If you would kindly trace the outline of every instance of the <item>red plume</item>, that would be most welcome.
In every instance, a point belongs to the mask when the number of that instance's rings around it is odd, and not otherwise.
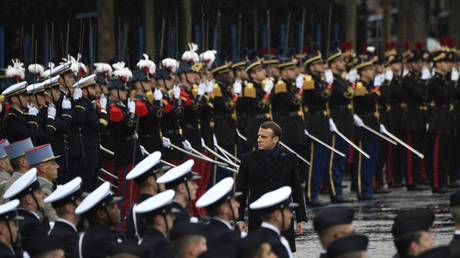
[[[420,41],[416,42],[415,45],[416,49],[418,49],[420,51],[424,50],[423,49],[423,43]]]
[[[390,50],[390,42],[386,41],[388,42],[385,42],[385,50]]]
[[[394,41],[390,41],[390,49],[395,49],[396,47],[396,42]]]
[[[449,38],[447,41],[447,46],[448,44],[449,48],[455,48],[455,39],[453,38]]]
[[[261,48],[260,51],[261,55],[264,56],[268,54],[268,52],[267,48]]]
[[[270,50],[270,55],[271,55],[275,56],[276,54],[276,48],[273,48],[273,46]]]
[[[447,42],[446,38],[442,37],[438,39],[440,44],[440,45],[444,47],[445,46],[447,46]]]
[[[363,54],[367,54],[367,49],[368,45],[366,42],[365,45],[364,43],[362,47],[363,53]]]
[[[410,43],[409,42],[405,42],[404,45],[405,50],[408,51],[410,50]]]
[[[303,47],[303,53],[308,53],[309,51],[309,45],[308,44],[304,44]]]

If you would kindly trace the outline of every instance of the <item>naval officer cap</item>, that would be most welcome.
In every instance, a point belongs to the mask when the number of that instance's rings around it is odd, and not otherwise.
[[[3,95],[7,98],[17,95],[23,95],[27,93],[26,89],[27,83],[28,82],[24,81],[12,85],[5,89],[2,93],[2,95]]]
[[[199,235],[204,236],[205,231],[206,227],[204,224],[200,223],[182,222],[178,222],[180,223],[175,223],[173,227],[170,232],[169,237],[171,241],[174,241],[183,237],[188,236],[195,235]]]
[[[32,84],[28,85],[26,88],[26,90],[27,94],[31,95],[34,94],[38,94],[44,92],[45,90],[44,85],[45,87],[45,81],[41,81],[43,82],[39,82]]]
[[[75,203],[75,201],[82,198],[82,193],[80,190],[81,183],[82,181],[81,177],[77,177],[63,185],[58,185],[55,191],[54,191],[47,197],[44,200],[45,203],[52,203],[52,207],[60,207],[69,203]]]
[[[458,191],[454,193],[450,196],[450,206],[453,207],[460,206],[460,191]]]
[[[199,175],[191,171],[192,168],[195,162],[191,159],[173,168],[168,171],[163,175],[157,179],[157,183],[160,184],[165,184],[166,188],[169,189],[173,188],[179,185],[180,184],[191,180],[192,181],[201,178]]]
[[[28,194],[33,192],[35,190],[40,188],[39,181],[38,183],[37,176],[37,170],[36,168],[32,168],[16,180],[6,191],[3,196],[4,199],[20,199]]]
[[[80,204],[75,211],[76,214],[82,214],[86,213],[87,214],[92,212],[101,208],[105,208],[107,205],[115,203],[122,199],[119,197],[115,197],[113,193],[110,190],[110,182],[105,182],[102,184],[92,192],[86,196],[86,197]]]
[[[74,82],[73,88],[79,87],[83,89],[84,88],[94,85],[96,85],[96,80],[95,82],[96,74],[92,74],[90,75],[85,77],[80,79],[80,80],[75,83]]]
[[[19,216],[16,215],[16,209],[20,203],[20,201],[16,199],[15,199],[1,205],[0,206],[0,221],[4,221],[11,220],[20,219]]]
[[[332,208],[325,209],[317,213],[313,221],[313,225],[314,229],[318,234],[324,230],[333,226],[348,224],[352,223],[354,215],[354,210],[350,208],[342,207],[338,207]]]
[[[434,221],[435,217],[434,213],[430,210],[426,209],[417,209],[408,211],[395,217],[393,225],[391,231],[395,239],[408,233],[420,231],[428,231],[432,225]]]
[[[137,214],[142,214],[145,216],[149,215],[166,214],[173,212],[172,203],[173,199],[175,195],[175,191],[170,189],[159,193],[151,197],[136,205],[133,210]]]
[[[61,64],[53,69],[51,70],[50,77],[54,77],[56,75],[60,75],[62,76],[69,73],[72,73],[71,67],[71,63],[69,60],[68,62]]]
[[[275,210],[280,209],[297,207],[299,205],[291,201],[291,195],[292,191],[291,187],[287,186],[282,187],[277,189],[273,191],[268,192],[263,195],[255,201],[250,204],[249,207],[251,210],[255,210],[261,214],[267,214]]]
[[[25,139],[21,140],[10,144],[4,147],[9,160],[11,160],[24,156],[26,151],[34,147],[30,137]]]
[[[139,182],[146,179],[150,176],[154,175],[158,170],[154,168],[159,164],[161,157],[161,152],[157,151],[155,151],[149,155],[141,161],[126,175],[126,179],[129,180],[134,180],[137,182]]]
[[[57,75],[44,81],[44,86],[47,90],[48,89],[56,87],[59,87],[59,75]]]
[[[223,179],[213,186],[207,191],[197,200],[196,205],[197,208],[209,208],[216,207],[222,204],[226,201],[241,194],[233,192],[234,181],[232,177],[228,177]]]
[[[41,163],[56,159],[60,157],[60,155],[56,156],[55,157],[52,148],[50,144],[45,144],[26,150],[25,155],[29,164],[30,167],[35,166]]]
[[[328,246],[327,251],[327,257],[334,258],[339,257],[343,255],[351,252],[366,251],[368,246],[369,241],[367,237],[363,235],[352,235],[348,236],[345,236],[338,239],[334,241]]]
[[[0,158],[6,158],[7,156],[7,152],[6,154],[5,148],[8,144],[9,146],[9,142],[6,138],[1,140],[0,141]]]

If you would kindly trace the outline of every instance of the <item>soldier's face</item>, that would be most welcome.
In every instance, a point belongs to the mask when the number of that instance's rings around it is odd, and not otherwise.
[[[59,88],[57,87],[55,87],[48,90],[48,92],[51,97],[53,101],[53,102],[57,102],[60,98],[61,94],[62,94]]]
[[[56,179],[58,175],[58,170],[59,166],[56,162],[55,160],[49,160],[51,161],[44,162],[39,165],[40,166],[40,170],[42,170],[46,175],[52,181]]]
[[[117,225],[120,221],[120,210],[117,205],[118,204],[110,204],[106,206],[107,212],[109,215],[110,216],[109,221],[112,225]]]
[[[47,105],[46,104],[46,97],[42,92],[41,94],[37,94],[36,97],[38,101],[38,105],[41,106]]]
[[[233,211],[233,215],[230,215],[235,219],[237,219],[239,216],[239,212],[238,210],[240,206],[240,203],[234,198],[233,197],[230,201],[231,208]]]
[[[284,208],[282,212],[284,213],[284,227],[286,227],[281,230],[285,230],[289,228],[291,223],[291,221],[293,214],[290,208]]]
[[[0,160],[0,169],[1,169],[6,172],[11,174],[13,171],[13,169],[10,162],[8,158],[7,157]]]
[[[324,72],[325,68],[325,64],[322,62],[318,62],[320,63],[316,63],[311,66],[312,67],[311,71],[315,73],[320,74]]]
[[[69,88],[72,87],[75,82],[74,74],[72,73],[68,73],[63,76],[65,86]]]
[[[2,235],[8,243],[6,244],[10,244],[16,241],[17,237],[18,229],[15,222],[16,221],[10,220],[6,221],[2,221],[0,225],[0,235]],[[11,230],[11,236],[8,229],[8,225]]]
[[[296,78],[296,72],[295,68],[292,68],[288,69],[284,69],[282,72],[282,76],[284,79],[291,80],[295,80]]]
[[[417,256],[422,253],[432,248],[433,242],[433,238],[431,233],[427,231],[423,231],[418,241],[416,241],[412,242],[410,248],[412,252],[411,255]]]
[[[445,73],[449,71],[448,67],[448,63],[444,61],[440,61],[442,62],[437,62],[436,64],[436,68],[442,72]]]
[[[277,256],[273,251],[271,248],[271,245],[268,243],[262,243],[260,247],[261,251],[260,253],[261,253],[260,257],[257,258],[277,258]]]
[[[269,129],[259,128],[257,141],[259,150],[270,150],[274,148],[279,140],[279,137],[275,136],[274,137],[274,133],[272,129]]]
[[[37,210],[43,207],[44,205],[44,200],[45,196],[42,192],[40,188],[36,189],[35,189],[32,194],[34,195],[38,203],[39,207],[37,207]],[[34,202],[33,202],[34,204],[36,203]]]
[[[190,194],[190,200],[195,200],[196,198],[196,197],[198,186],[195,181],[188,181],[185,183],[189,186],[188,187]]]
[[[258,82],[259,82],[263,81],[266,77],[266,74],[264,69],[262,68],[257,68],[257,69],[252,71],[251,74],[252,79]]]
[[[191,249],[191,257],[198,257],[203,253],[207,251],[206,237],[200,236],[197,242],[192,241],[190,242],[194,244],[193,245]]]
[[[128,91],[124,89],[119,89],[119,96],[121,101],[126,101],[128,95]]]
[[[399,63],[394,63],[390,65],[390,69],[394,72],[392,73],[399,74],[401,71],[402,67],[402,63],[398,62]]]
[[[340,59],[337,59],[334,63],[336,67],[336,69],[340,72],[346,71],[345,70],[345,62],[343,58],[338,58]]]

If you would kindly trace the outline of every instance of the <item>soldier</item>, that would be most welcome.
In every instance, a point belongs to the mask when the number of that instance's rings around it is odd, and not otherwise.
[[[7,154],[5,150],[5,146],[9,145],[9,143],[7,139],[4,139],[0,140],[0,157],[1,155],[0,162],[0,189],[1,189],[3,185],[7,183],[13,172],[13,169],[9,160]],[[2,191],[0,190],[0,194]]]
[[[284,186],[275,190],[267,192],[259,198],[252,202],[249,206],[250,209],[257,212],[261,217],[262,223],[257,230],[262,232],[262,239],[270,244],[274,252],[278,257],[283,258],[292,257],[292,252],[288,241],[280,232],[288,229],[290,224],[292,225],[291,221],[293,216],[291,208],[299,206],[298,204],[291,201],[291,197],[292,189],[288,186]]]
[[[330,244],[337,239],[345,236],[353,234],[352,224],[354,213],[353,209],[349,208],[328,208],[316,214],[313,223],[313,227],[315,231],[318,235],[322,248],[320,258],[328,258],[327,251]]]
[[[76,248],[78,240],[78,233],[77,226],[80,219],[79,215],[75,214],[76,207],[80,204],[82,199],[80,187],[82,181],[81,177],[77,177],[65,184],[61,185],[44,200],[45,204],[51,204],[56,211],[58,217],[49,233],[50,238],[59,239],[62,243],[65,254],[65,256],[71,258],[76,257]]]
[[[0,205],[0,234],[1,238],[0,243],[0,256],[7,258],[13,258],[17,257],[13,245],[16,242],[18,234],[18,228],[16,222],[16,209],[19,204],[19,200],[15,199],[7,203]],[[22,256],[22,254],[18,254],[18,256]]]
[[[453,218],[455,225],[455,229],[454,236],[452,240],[449,245],[450,247],[450,251],[452,254],[457,256],[460,255],[460,191],[456,192],[450,196],[450,211],[453,217]]]
[[[49,144],[45,144],[28,150],[25,153],[28,163],[31,168],[36,168],[41,191],[46,197],[50,195],[55,187],[54,182],[57,178],[59,165],[54,161],[61,156],[54,156],[53,150]],[[50,221],[56,221],[57,219],[56,211],[53,208],[51,204],[47,203],[43,207],[43,212],[42,217]]]
[[[429,230],[433,223],[435,217],[433,212],[425,209],[415,209],[417,210],[408,211],[395,217],[391,232],[393,236],[395,246],[397,250],[397,257],[402,258],[417,256],[431,248],[433,244],[433,237]]]
[[[110,190],[110,182],[105,182],[88,195],[78,206],[75,211],[75,214],[82,216],[84,214],[89,223],[89,228],[78,238],[77,257],[106,257],[114,251],[118,245],[117,239],[111,230],[115,226],[120,222],[120,210],[117,205],[121,198],[119,197],[115,197]]]
[[[327,105],[331,94],[331,82],[327,83],[322,78],[324,71],[324,62],[321,53],[317,52],[308,56],[304,64],[307,74],[305,77],[303,87],[303,110],[305,117],[305,127],[308,132],[327,144],[330,140],[330,136]],[[311,207],[320,207],[327,204],[318,199],[318,196],[326,167],[328,163],[328,150],[317,142],[311,141],[309,150],[310,164],[306,179],[307,185],[305,191],[307,205]]]
[[[360,125],[364,124],[375,130],[379,130],[380,126],[380,117],[378,101],[380,95],[379,86],[374,86],[373,81],[375,73],[372,60],[365,59],[361,59],[355,68],[358,72],[360,79],[356,84],[353,101],[355,116],[354,115],[355,124],[360,127],[355,132],[358,147],[371,156],[368,158],[364,158],[361,152],[355,156],[356,171],[355,176],[357,183],[357,194],[359,200],[370,200],[374,199],[373,194],[373,180],[376,170],[379,148],[377,136],[366,130]]]
[[[331,96],[329,102],[330,116],[337,128],[345,137],[350,138],[352,137],[353,125],[353,106],[352,102],[354,93],[354,84],[347,81],[341,76],[346,70],[346,65],[342,51],[338,49],[331,52],[327,60],[328,65],[333,75],[333,81],[331,91]],[[330,193],[332,203],[343,203],[349,201],[343,197],[342,184],[343,177],[346,171],[347,157],[340,156],[331,151],[330,154],[328,170],[329,186],[329,195]],[[344,139],[340,137],[334,132],[332,132],[331,146],[344,154],[348,154],[349,146]]]
[[[367,258],[367,249],[369,240],[366,236],[362,235],[353,235],[351,236],[346,236],[336,240],[329,245],[327,252],[328,257],[333,258],[347,257],[348,258]]]
[[[163,175],[157,179],[157,184],[165,184],[166,189],[174,189],[175,193],[172,205],[172,207],[179,211],[175,215],[175,222],[190,222],[192,218],[191,217],[188,209],[190,202],[196,199],[196,195],[198,186],[194,181],[200,178],[200,176],[191,170],[194,164],[194,160],[187,160],[186,162],[173,168],[168,171]]]
[[[205,225],[198,223],[183,222],[175,224],[175,225],[170,232],[169,237],[172,242],[176,256],[178,258],[197,258],[207,251],[207,242],[204,233],[205,229]]]
[[[274,258],[278,256],[273,252],[271,245],[267,242],[263,240],[263,232],[258,231],[249,234],[248,236],[238,241],[237,246],[236,244],[237,253],[236,257],[241,258]],[[226,253],[230,253],[227,250]],[[227,257],[232,257],[231,255]]]
[[[146,232],[139,245],[149,251],[145,257],[151,257],[172,258],[176,257],[171,243],[167,238],[170,231],[174,225],[173,201],[175,194],[173,190],[169,189],[147,199],[134,207],[134,212],[141,215],[146,226]]]
[[[34,242],[43,237],[47,237],[50,224],[38,215],[43,208],[44,194],[41,192],[39,183],[37,179],[37,171],[34,167],[13,183],[7,190],[3,196],[4,200],[11,200],[18,199],[20,202],[17,213],[25,219],[19,220],[18,226],[21,237],[19,245],[26,251],[30,251],[34,246]]]
[[[139,198],[136,204],[129,210],[126,220],[126,225],[127,229],[126,234],[127,239],[136,241],[140,241],[145,233],[145,225],[140,215],[134,213],[133,210],[136,205],[155,195],[164,189],[164,185],[159,185],[156,181],[163,173],[163,169],[158,165],[161,157],[161,153],[157,151],[148,156],[136,165],[126,176],[126,180],[134,180],[139,188]]]
[[[233,190],[234,181],[230,176],[221,180],[200,197],[196,203],[197,207],[205,208],[207,215],[211,218],[206,228],[205,233],[208,250],[217,249],[231,245],[234,245],[240,238],[238,226],[236,231],[234,231],[231,223],[239,217],[238,211],[240,206],[238,201],[234,198],[240,194],[238,193],[234,193]]]

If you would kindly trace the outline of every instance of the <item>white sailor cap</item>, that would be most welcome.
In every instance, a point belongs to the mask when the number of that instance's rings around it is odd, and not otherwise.
[[[134,212],[137,214],[164,214],[172,212],[172,202],[175,195],[175,191],[171,189],[164,191],[159,193],[149,198],[138,204],[134,208]]]
[[[240,195],[240,193],[233,194],[233,189],[234,181],[232,177],[226,177],[213,186],[207,191],[197,200],[196,205],[197,208],[203,208],[217,206],[225,202],[225,201]]]
[[[113,193],[110,190],[110,182],[105,182],[102,184],[88,195],[80,204],[75,211],[76,214],[81,214],[86,213],[99,207],[105,207],[109,204],[112,204],[120,201],[121,197],[114,197]]]
[[[45,82],[47,81],[41,81],[43,82],[38,82],[30,85],[26,87],[27,94],[31,94],[41,92],[45,91],[44,90]]]
[[[161,152],[157,151],[155,151],[155,152],[149,155],[135,166],[126,176],[126,180],[131,180],[135,179],[137,180],[141,180],[151,175],[156,172],[153,170],[154,171],[150,170],[159,163],[161,158]],[[145,173],[148,171],[152,171],[152,173]]]
[[[181,183],[192,180],[192,181],[201,178],[199,175],[191,171],[192,168],[194,164],[194,160],[190,159],[180,165],[177,166],[173,168],[168,171],[163,175],[157,179],[157,183],[160,184],[165,184],[166,188],[170,189],[173,188]]]
[[[82,181],[81,177],[77,177],[63,185],[58,185],[55,191],[54,191],[47,197],[44,200],[45,203],[51,203],[55,207],[59,207],[64,205],[68,203],[74,203],[76,200],[81,198],[81,194],[80,187]]]
[[[56,75],[61,75],[68,72],[72,72],[71,69],[71,63],[69,60],[68,62],[61,64],[53,69],[51,71],[50,77],[54,77]]]
[[[74,88],[77,87],[83,88],[89,86],[93,84],[95,85],[96,83],[95,79],[96,75],[97,74],[92,74],[90,75],[85,77],[80,79],[80,80],[73,85]]]
[[[269,213],[277,209],[282,209],[286,208],[297,207],[299,204],[291,202],[291,195],[292,191],[291,187],[287,186],[282,187],[277,189],[273,191],[268,192],[264,194],[259,198],[255,201],[250,204],[249,207],[252,210],[256,210],[260,213]]]
[[[44,81],[44,87],[47,88],[51,88],[57,86],[59,86],[59,80],[60,76],[58,75],[55,76]]]
[[[24,81],[12,85],[10,86],[2,92],[2,96],[3,95],[6,97],[10,97],[15,95],[24,94],[26,93],[26,89],[27,83],[28,82]]]
[[[32,192],[40,187],[37,178],[37,168],[33,168],[29,170],[15,181],[6,191],[3,196],[3,199],[19,199],[28,194]]]
[[[15,199],[1,205],[0,206],[0,221],[10,220],[15,219],[17,219],[16,213],[16,209],[20,203],[20,201],[16,199]]]

